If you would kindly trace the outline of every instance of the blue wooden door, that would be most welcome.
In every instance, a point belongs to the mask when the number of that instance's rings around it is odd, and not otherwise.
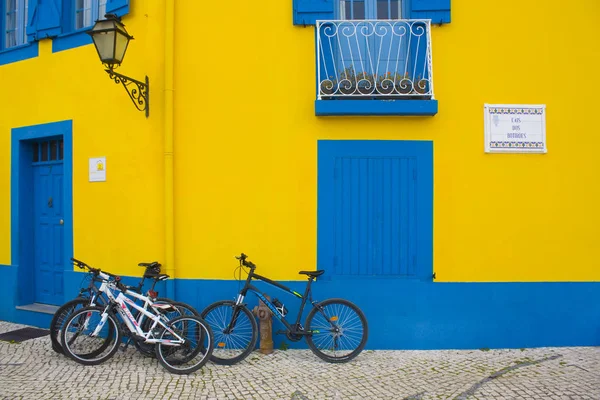
[[[39,303],[59,305],[63,303],[63,248],[64,234],[63,165],[61,161],[50,161],[38,162],[33,164],[34,186],[34,257],[35,301]]]
[[[318,187],[318,255],[319,267],[331,271],[331,275],[339,277],[390,277],[420,279],[432,279],[432,192],[433,186],[432,143],[424,141],[360,141],[326,140],[319,142]]]
[[[375,158],[367,156],[336,157],[334,169],[334,195],[335,209],[334,228],[335,252],[333,262],[334,274],[339,275],[395,275],[414,276],[416,263],[415,244],[415,185],[416,173],[414,159],[407,157],[395,157]]]

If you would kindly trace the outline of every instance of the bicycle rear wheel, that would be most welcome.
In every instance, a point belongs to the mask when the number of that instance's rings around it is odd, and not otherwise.
[[[200,317],[200,313],[193,307],[186,303],[175,301],[165,298],[157,298],[155,303],[170,304],[175,307],[176,311],[172,311],[165,314],[166,320],[171,320],[179,316],[188,315],[192,315]],[[134,341],[134,345],[139,352],[145,356],[151,357],[155,357],[156,353],[155,348],[155,344],[151,343],[147,343],[140,341]],[[142,331],[147,332],[154,322],[149,318],[144,318],[141,327]]]
[[[214,344],[212,331],[209,325],[205,321],[198,317],[193,315],[184,315],[175,318],[168,323],[159,336],[158,339],[166,341],[157,343],[155,347],[156,356],[161,365],[170,372],[177,374],[189,374],[201,368],[209,359],[212,353]],[[185,340],[185,343],[176,345],[170,343],[179,339],[173,333],[173,332]]]
[[[107,360],[113,356],[118,349],[121,342],[122,335],[115,317],[111,312],[105,312],[105,308],[94,306],[86,307],[74,312],[67,320],[61,332],[61,338],[62,346],[66,355],[82,365],[97,365]]]
[[[71,300],[62,305],[55,313],[50,324],[50,337],[53,350],[60,354],[64,354],[62,346],[59,340],[60,338],[60,333],[66,320],[74,311],[90,305],[90,298],[79,297]]]
[[[305,324],[306,332],[312,332],[312,335],[305,336],[309,348],[319,357],[327,362],[336,363],[348,362],[357,356],[365,347],[368,336],[368,327],[365,315],[355,304],[343,299],[328,299],[315,305],[307,317]]]
[[[258,329],[257,324],[253,315],[245,305],[236,306],[234,301],[225,300],[216,302],[210,305],[202,311],[201,316],[210,326],[214,334],[214,349],[211,359],[214,363],[222,365],[232,365],[244,359],[254,350],[258,336]],[[235,322],[230,331],[226,332],[233,317],[235,317]]]

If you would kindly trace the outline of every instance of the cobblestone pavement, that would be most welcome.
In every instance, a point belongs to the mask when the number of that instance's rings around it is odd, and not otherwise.
[[[292,400],[325,399],[387,399],[410,400],[443,399],[600,399],[600,347],[547,348],[514,350],[430,351],[365,351],[349,364],[329,364],[319,359],[308,350],[278,350],[267,356],[255,351],[245,360],[233,366],[221,366],[209,363],[192,375],[183,376],[170,374],[151,358],[144,358],[131,347],[125,352],[120,351],[111,359],[99,366],[84,366],[52,351],[49,336],[16,343],[0,342],[0,399],[285,399]],[[24,327],[19,325],[0,322],[0,333]]]

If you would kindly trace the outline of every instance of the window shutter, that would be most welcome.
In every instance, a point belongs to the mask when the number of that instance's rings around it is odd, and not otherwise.
[[[28,18],[26,30],[28,41],[31,42],[37,40],[37,14],[38,0],[28,0]]]
[[[129,13],[129,0],[108,0],[106,6],[106,12],[115,14],[120,17],[121,17]],[[169,1],[174,1],[172,0],[166,0]],[[101,16],[102,18],[105,16]]]
[[[412,0],[411,7],[411,13],[410,18],[415,19],[431,19],[433,24],[450,23],[451,19],[450,6],[451,0]]]
[[[62,2],[61,0],[38,0],[37,8],[34,13],[35,24],[37,32],[37,39],[40,39],[57,36],[61,33],[61,24]],[[29,12],[31,12],[30,8]]]
[[[334,13],[334,0],[293,0],[293,25],[315,25],[316,20],[332,20]]]

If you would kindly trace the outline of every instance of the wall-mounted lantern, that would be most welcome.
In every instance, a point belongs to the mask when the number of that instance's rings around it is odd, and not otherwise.
[[[86,32],[91,36],[102,63],[107,67],[106,71],[109,75],[117,84],[121,83],[126,90],[137,109],[141,111],[145,111],[147,118],[149,115],[149,80],[146,75],[144,83],[115,72],[114,69],[122,63],[129,42],[133,37],[129,35],[119,17],[114,14],[106,14],[104,20],[98,20],[92,29]]]

